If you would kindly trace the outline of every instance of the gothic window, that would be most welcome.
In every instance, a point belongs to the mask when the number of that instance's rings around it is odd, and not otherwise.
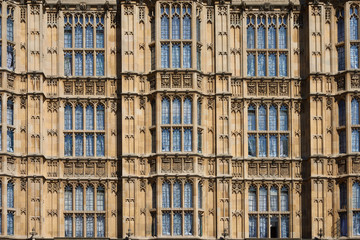
[[[182,195],[181,190],[182,186],[181,188],[181,183],[178,181],[176,181],[173,185],[173,207],[176,208],[181,208]]]
[[[162,208],[170,208],[170,184],[168,182],[164,182],[162,185]]]
[[[288,111],[286,106],[284,105],[282,105],[280,109],[280,130],[283,131],[287,131],[288,129]]]
[[[173,151],[179,151],[177,152],[181,151],[181,130],[180,128],[177,128],[173,129]]]
[[[339,118],[339,126],[344,126],[346,122],[345,106],[345,102],[344,100],[340,100],[338,105],[339,111],[338,110]]]
[[[345,50],[344,46],[341,46],[337,48],[338,54],[338,71],[346,70],[345,69]]]
[[[174,231],[174,235],[182,235],[182,214],[180,213],[174,213],[173,226],[174,230],[172,231]]]
[[[345,38],[345,34],[344,21],[344,11],[343,9],[339,9],[336,14],[337,18],[337,33],[338,38],[337,41],[340,42],[344,42]]]
[[[272,131],[276,131],[277,129],[277,111],[276,106],[272,105],[271,104],[269,111],[269,130]],[[281,111],[282,113],[282,108]]]
[[[360,186],[358,182],[354,182],[352,188],[352,207],[354,211],[353,212],[353,235],[358,236],[360,235]]]
[[[339,213],[340,219],[340,236],[347,236],[347,214],[343,212],[341,213]]]
[[[105,235],[105,219],[104,215],[98,215],[97,218],[97,237],[104,237]]]
[[[80,15],[76,15],[75,18],[75,48],[82,48],[83,46],[83,17]]]
[[[76,215],[75,218],[75,237],[83,237],[83,216],[81,215]]]
[[[79,185],[78,185],[75,190],[75,211],[82,211],[83,209],[83,187]]]
[[[184,103],[184,124],[192,124],[192,100],[189,98],[185,98]]]
[[[358,45],[351,45],[350,50],[350,66],[352,69],[359,68],[359,52]]]
[[[65,188],[65,195],[64,199],[65,205],[65,211],[71,211],[72,209],[72,198],[73,200],[72,195],[72,187],[69,185],[68,184]]]
[[[359,39],[358,32],[359,28],[358,24],[359,18],[359,9],[357,5],[353,5],[351,6],[350,7],[350,40],[357,40]]]
[[[72,237],[73,234],[72,229],[72,216],[70,215],[65,215],[65,237]]]
[[[185,221],[184,227],[185,231],[185,235],[193,235],[193,214],[190,212],[185,212],[185,219],[184,223]]]
[[[84,14],[73,14],[69,13],[64,16],[64,76],[92,76],[96,73],[96,76],[104,76],[104,64],[105,60],[104,55],[104,17],[99,15],[90,13]],[[96,41],[94,44],[94,35],[96,35]],[[93,62],[95,57],[95,63]],[[73,63],[73,58],[74,60],[74,66]]]
[[[89,185],[86,189],[86,210],[89,211],[93,211],[94,209],[94,190],[93,186]]]
[[[248,137],[248,156],[251,157],[256,157],[256,139],[255,135],[251,134],[249,134]]]
[[[260,14],[258,15],[248,15],[247,18],[247,76],[257,76],[262,77],[266,76],[277,77],[275,76],[284,77],[288,76],[288,54],[287,33],[288,15],[284,14],[272,15],[274,14]]]
[[[104,187],[100,185],[97,189],[97,211],[104,211],[105,209],[105,191]]]
[[[345,209],[347,206],[347,196],[346,185],[345,183],[341,183],[339,187],[340,195],[340,209]]]
[[[96,107],[94,105],[90,104],[85,105],[85,110],[81,103],[77,103],[74,111],[75,117],[73,120],[73,109],[70,104],[66,104],[64,110],[64,156],[73,156],[73,154],[78,157],[83,157],[84,155],[88,157],[98,156],[99,157],[105,156],[105,136],[104,138],[105,130],[105,109],[103,105],[99,103]],[[95,131],[94,124],[96,120],[96,129]],[[96,116],[94,113],[94,107],[96,110]],[[76,132],[73,132],[73,125],[75,126],[74,128]],[[83,120],[85,115],[85,121]],[[73,148],[75,150],[73,153]]]
[[[198,153],[202,153],[202,132],[199,128],[198,133],[198,144],[197,142],[198,146]]]
[[[271,237],[272,238],[288,238],[290,233],[289,224],[289,219],[290,217],[288,205],[288,186],[282,186],[280,192],[278,187],[274,185],[269,189],[265,186],[260,186],[259,191],[259,195],[257,199],[257,189],[255,185],[251,185],[249,189],[249,233],[249,237],[254,238],[258,237],[263,238]],[[259,205],[259,209],[256,208],[257,200]],[[270,194],[270,198],[268,198],[268,190]],[[279,212],[279,203],[281,207]],[[278,200],[280,195],[280,201]]]
[[[161,4],[160,9],[160,28],[161,50],[161,68],[192,68],[192,21],[192,5],[187,3],[178,3],[174,2],[169,4]]]
[[[184,151],[189,152],[193,151],[192,150],[192,129],[190,128],[185,128],[184,131]]]
[[[163,212],[162,217],[162,234],[165,235],[170,235],[170,213],[166,212]]]
[[[152,208],[156,208],[157,204],[157,194],[156,183],[152,183],[151,185],[152,191]]]
[[[10,41],[14,41],[14,10],[12,7],[8,7],[7,10],[7,16],[8,14],[7,21],[7,40]]]
[[[251,131],[252,131],[256,129],[256,125],[255,121],[256,123],[255,107],[252,105],[250,105],[248,109],[248,130]]]
[[[355,182],[352,187],[352,194],[353,194],[352,198],[353,202],[352,201],[353,206],[351,207],[358,209],[360,209],[360,186],[358,182]]]
[[[173,107],[172,105],[173,110],[173,114],[172,116],[173,120],[173,124],[181,124],[181,102],[179,98],[175,98],[173,101]]]
[[[192,188],[192,184],[188,182],[185,183],[184,192],[184,207],[187,208],[192,208],[193,206]]]
[[[199,181],[198,186],[198,208],[202,209],[200,208],[202,208],[203,194],[202,189],[202,185]],[[1,190],[0,188],[0,192],[1,194]]]
[[[12,71],[16,70],[15,69],[15,57],[14,46],[12,44],[8,44],[7,49],[7,68]]]
[[[258,125],[259,129],[257,130],[263,131],[267,130],[266,128],[267,122],[266,124],[267,113],[266,115],[266,110],[265,105],[264,107],[263,105],[259,107],[258,112],[259,115],[258,120]]]
[[[162,131],[162,151],[165,152],[169,152],[170,150],[170,130],[167,128],[163,128]]]
[[[10,152],[14,152],[14,129],[10,128],[8,128],[7,133],[7,151]]]
[[[360,234],[360,213],[358,210],[357,212],[353,212],[353,235],[355,236],[359,236]]]
[[[339,149],[340,153],[346,153],[346,132],[344,130],[340,130],[339,133]]]

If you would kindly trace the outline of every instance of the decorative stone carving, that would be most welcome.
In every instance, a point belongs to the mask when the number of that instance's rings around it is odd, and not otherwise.
[[[259,83],[258,86],[258,94],[261,95],[267,95],[267,84],[265,83]]]
[[[345,78],[346,77],[342,76],[335,79],[335,80],[337,83],[337,89],[338,91],[345,90]]]
[[[193,170],[193,162],[192,158],[185,158],[184,161],[184,171],[187,172],[192,172]]]
[[[280,83],[280,95],[285,96],[287,96],[289,93],[289,84],[287,83]]]
[[[351,87],[354,88],[360,88],[360,79],[358,74],[354,74],[352,75],[351,76]]]
[[[284,163],[280,165],[280,175],[283,176],[288,177],[290,173],[289,165],[288,163]]]
[[[177,74],[174,74],[172,77],[172,87],[176,88],[180,88],[181,86],[181,75]]]
[[[73,163],[66,163],[68,162],[64,163],[64,176],[72,176],[73,174]]]
[[[167,173],[165,172],[170,172],[171,170],[171,168],[170,159],[166,158],[164,158],[163,157],[162,162],[161,168],[162,172]]]
[[[84,86],[83,82],[79,81],[75,81],[75,95],[83,95],[84,91],[84,87],[82,86]]]
[[[192,88],[192,75],[190,74],[186,74],[184,75],[183,76],[183,87],[188,88]]]
[[[105,163],[97,163],[96,166],[96,175],[102,177],[100,176],[105,176]]]
[[[105,95],[105,82],[101,81],[102,82],[96,82],[96,95]]]
[[[251,176],[256,176],[257,174],[257,164],[251,163],[249,163],[248,170],[248,175]]]
[[[355,173],[360,173],[360,159],[354,158],[352,160],[352,172]]]
[[[94,82],[90,81],[88,82],[86,82],[85,85],[85,94],[88,95],[94,95]]]
[[[161,87],[164,88],[169,88],[170,86],[170,75],[168,74],[162,74],[161,77]]]
[[[247,83],[248,96],[249,95],[256,95],[256,84],[254,83]]]
[[[78,176],[83,176],[84,174],[84,163],[75,163],[75,175]]]
[[[73,86],[72,82],[68,81],[65,81],[64,84],[64,94],[67,95],[72,95],[73,93]]]
[[[278,84],[276,83],[269,83],[269,95],[272,96],[276,96],[278,93]]]

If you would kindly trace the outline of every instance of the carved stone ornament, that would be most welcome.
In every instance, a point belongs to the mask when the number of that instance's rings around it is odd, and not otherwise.
[[[358,74],[354,74],[352,75],[351,76],[351,87],[354,88],[360,88],[360,79]]]
[[[247,83],[248,96],[249,95],[256,95],[256,83]]]

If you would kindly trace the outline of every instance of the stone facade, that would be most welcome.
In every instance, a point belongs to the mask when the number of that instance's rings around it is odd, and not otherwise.
[[[317,236],[337,240],[340,236],[340,215],[344,213],[347,219],[348,238],[354,237],[351,207],[351,185],[359,180],[360,166],[358,153],[353,153],[348,143],[345,153],[339,154],[339,131],[346,131],[346,142],[351,143],[351,125],[349,117],[345,126],[338,127],[338,100],[345,99],[347,112],[351,107],[351,99],[359,94],[359,71],[350,68],[350,45],[349,28],[350,8],[360,5],[360,1],[315,1],[281,0],[133,1],[97,0],[77,1],[61,0],[1,1],[1,66],[0,70],[1,126],[0,176],[2,192],[1,219],[1,239],[29,239],[32,235],[37,239],[65,239],[65,217],[72,218],[72,234],[75,239],[77,218],[83,218],[82,236],[94,239],[102,238],[97,226],[104,217],[104,238],[109,239],[165,239],[169,238],[206,239],[246,239],[250,237],[250,217],[256,218],[256,237],[260,239],[261,217],[266,219],[267,237],[281,238],[280,222],[283,217],[288,220],[288,239],[312,239]],[[77,105],[85,108],[91,105],[95,110],[99,106],[104,106],[105,129],[67,129],[65,120],[66,106],[72,107],[73,117],[70,124],[74,125]],[[281,25],[286,29],[286,46],[260,50],[249,47],[248,28],[252,26],[271,28],[271,18],[275,19],[275,36],[279,36]],[[257,117],[262,106],[269,112],[273,106],[280,120],[283,105],[288,111],[287,128],[279,130],[277,122],[274,131],[248,129],[249,110],[252,106]],[[171,19],[177,5],[185,11],[178,14],[183,18],[190,16],[191,36],[165,40],[161,36],[161,16],[166,15]],[[95,146],[93,157],[66,155],[65,135],[71,136],[74,149],[77,137],[103,136],[105,147],[103,156]],[[188,123],[171,124],[162,122],[162,102],[166,98],[172,105],[177,98],[182,107],[187,99],[191,101],[191,117]],[[188,207],[164,207],[163,190],[164,182],[174,189],[177,182],[185,195],[188,182],[192,187],[192,205]],[[276,150],[283,152],[281,139],[285,136],[288,149],[284,156],[266,154],[262,157],[258,148],[251,158],[249,140],[252,136],[258,144],[260,137],[276,139]],[[275,64],[274,76],[270,76],[270,67],[265,74],[248,74],[250,54],[257,57],[273,55],[278,63],[283,56],[286,64]],[[75,193],[80,186],[83,190],[83,202],[86,206],[88,186],[94,188],[96,201],[99,187],[104,188],[105,208],[77,209]],[[164,152],[163,129],[183,131],[191,130],[190,147],[180,132],[180,151],[173,151],[174,143]],[[175,60],[170,60],[170,66],[163,68],[162,45],[171,46],[183,46],[179,66],[173,68]],[[267,209],[263,211],[249,210],[249,191],[255,188],[257,204],[261,187],[267,190]],[[93,45],[85,48],[86,26],[91,25],[95,38],[99,24],[104,28],[104,46]],[[273,187],[278,193],[277,204],[281,206],[280,193],[286,188],[289,200],[287,210],[270,210],[270,191]],[[181,214],[181,233],[177,236],[172,226],[168,237],[163,230],[164,214],[168,214],[171,227],[176,214]],[[344,9],[345,41],[337,43],[337,9]],[[339,207],[340,190],[338,186],[346,183],[348,204],[345,210]],[[338,49],[342,45],[345,50],[345,71],[338,71]],[[79,48],[74,39],[76,24],[81,25],[84,38]],[[72,209],[65,209],[65,187],[72,188]],[[8,183],[14,183],[14,206],[8,206]],[[92,237],[87,236],[88,216],[93,218],[95,231]],[[71,26],[72,44],[66,48],[66,25]],[[190,46],[190,63],[182,62],[186,46]],[[13,20],[14,37],[9,37],[7,19]],[[14,234],[9,234],[9,215],[14,215]],[[92,74],[88,74],[87,55],[93,56]],[[13,123],[9,122],[9,99],[13,102]],[[191,235],[185,227],[187,216],[191,216]],[[78,53],[81,59],[81,74],[76,74]],[[13,149],[9,149],[8,139],[13,132]],[[69,63],[65,56],[72,56],[68,70],[65,65]],[[179,119],[185,119],[185,113],[181,110]],[[256,62],[253,69],[260,69],[260,62]],[[104,68],[99,70],[103,56]],[[267,152],[271,145],[265,141]],[[182,206],[186,204],[182,193]]]

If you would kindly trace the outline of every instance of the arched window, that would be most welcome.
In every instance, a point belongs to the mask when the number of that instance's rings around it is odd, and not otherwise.
[[[104,53],[102,52],[97,52],[96,55],[96,75],[99,76],[104,76]]]
[[[282,77],[286,77],[287,75],[287,57],[286,53],[281,53],[279,56],[279,76]]]
[[[173,44],[172,45],[172,67],[175,68],[179,68],[181,67],[180,62],[181,64],[180,57],[180,44],[176,43],[175,43]]]
[[[259,211],[267,211],[267,191],[266,187],[262,186],[261,188],[260,186],[259,193]]]
[[[339,126],[344,126],[346,121],[345,108],[345,102],[344,100],[340,100],[338,104],[338,108],[339,108],[338,112],[339,116]]]
[[[101,157],[105,155],[105,141],[104,134],[96,134],[96,155],[99,157]]]
[[[65,52],[64,55],[64,75],[67,76],[71,76],[72,74],[72,53],[69,52]]]
[[[277,129],[277,110],[275,106],[273,105],[271,105],[269,109],[269,130],[272,131],[276,131]]]
[[[73,237],[73,229],[72,231],[73,226],[71,225],[73,225],[72,220],[73,220],[72,215],[68,214],[70,215],[65,215],[65,237]]]
[[[94,17],[91,15],[85,17],[86,21],[85,23],[87,24],[86,29],[86,40],[85,47],[88,48],[93,48],[94,46],[94,42],[93,33],[94,35],[93,29]]]
[[[176,181],[173,186],[173,207],[176,208],[181,208],[181,200],[182,196],[181,191],[181,184],[180,182]]]
[[[340,209],[345,209],[347,206],[347,194],[346,185],[345,183],[341,183],[339,187],[340,193]]]
[[[282,134],[280,137],[280,157],[288,157],[288,145],[289,147],[288,139],[288,135]]]
[[[280,130],[283,131],[287,131],[288,129],[288,110],[286,106],[284,105],[282,105],[280,109]]]
[[[89,133],[87,134],[86,135],[86,156],[94,156],[94,134]]]
[[[350,40],[358,40],[358,7],[356,6],[351,6],[350,9]]]
[[[93,76],[94,74],[94,57],[93,53],[90,52],[85,54],[86,56],[86,64],[85,68],[86,66],[86,71],[85,75],[88,76]]]
[[[287,30],[285,26],[281,26],[279,29],[279,49],[286,49],[287,47]],[[279,21],[282,21],[283,20],[286,25],[286,20],[285,18],[283,19],[280,18]]]
[[[360,207],[360,186],[358,182],[355,182],[352,187],[352,197],[353,201],[352,204],[353,204],[352,208],[357,209],[359,209]]]
[[[277,141],[278,139],[276,135],[270,135],[269,143],[270,147],[269,154],[270,157],[277,157],[278,155],[278,145]]]
[[[83,107],[81,105],[77,105],[75,109],[75,130],[83,130]]]
[[[285,186],[283,186],[281,190],[281,211],[289,211],[289,197],[288,188]]]
[[[169,7],[167,6],[162,6],[161,9],[161,39],[169,39]]]
[[[200,208],[202,208],[203,194],[202,185],[199,181],[198,186],[198,208],[202,209]]]
[[[185,98],[184,103],[184,124],[192,124],[192,100],[189,98]]]
[[[64,16],[64,48],[72,48],[72,26],[71,28],[72,20],[72,16],[70,15],[66,15],[68,16]]]
[[[67,104],[66,106],[65,104],[64,115],[64,119],[65,127],[64,125],[65,130],[71,130],[72,128],[72,109],[71,105]]]
[[[265,106],[260,106],[259,109],[259,130],[262,131],[266,130],[266,110]]]
[[[259,157],[266,157],[267,155],[267,135],[260,135],[259,138]]]
[[[181,151],[181,130],[180,128],[177,128],[173,129],[173,151],[177,151],[177,152]]]
[[[272,186],[270,190],[270,207],[271,211],[278,211],[278,191],[277,187],[273,186]]]
[[[79,185],[79,186],[76,187],[75,192],[75,210],[78,211],[82,211],[83,209],[83,187]]]
[[[75,55],[75,76],[82,76],[83,74],[83,54],[80,52],[76,52]]]
[[[192,50],[191,44],[185,43],[184,42],[183,51],[183,68],[191,68],[192,65],[191,60],[191,48]]]
[[[257,19],[258,26],[257,33],[257,48],[260,49],[265,49],[265,20],[264,16],[258,16]]]
[[[169,44],[167,43],[162,43],[161,46],[161,68],[169,68],[169,64],[170,60],[169,55],[170,57],[169,50],[170,52]]]
[[[8,7],[7,10],[7,16],[8,14],[7,23],[7,40],[10,41],[14,41],[14,10],[13,8]]]
[[[256,130],[256,124],[255,109],[253,105],[250,105],[248,109],[248,129],[249,131],[253,131]]]
[[[93,106],[89,104],[88,106],[87,104],[86,111],[86,129],[89,130],[94,130],[94,110]]]
[[[86,188],[86,210],[89,211],[93,211],[94,209],[94,189],[91,185]]]
[[[97,23],[96,32],[96,47],[99,48],[104,48],[104,18],[103,16],[101,16],[96,17],[96,25]]]
[[[75,48],[82,48],[83,46],[83,31],[82,27],[83,21],[83,17],[81,16],[75,16],[75,26],[76,24],[75,31]]]
[[[358,103],[357,99],[353,99],[351,103],[351,124],[354,125],[358,125],[359,123],[359,101]]]
[[[101,184],[97,189],[97,211],[105,211],[105,189]]]
[[[353,212],[353,235],[355,236],[359,236],[360,234],[360,212]]]
[[[183,13],[185,16],[183,18],[183,39],[191,39],[191,6],[189,5],[185,6],[183,6]]]
[[[12,182],[8,182],[7,187],[7,207],[10,208],[14,208],[14,184]]]
[[[281,237],[284,238],[289,238],[289,216],[286,215],[282,215],[281,218]]]
[[[163,98],[162,101],[162,106],[161,110],[162,114],[162,124],[170,124],[170,102],[168,98]]]
[[[269,53],[268,60],[268,76],[276,76],[277,74],[277,57],[275,53]]]
[[[7,104],[7,121],[8,125],[14,125],[14,103],[12,99],[8,99]]]
[[[103,105],[101,104],[100,103],[97,107],[97,113],[96,118],[97,126],[97,130],[104,130],[105,122],[105,110]]]
[[[173,114],[172,118],[173,116],[173,124],[181,124],[181,103],[179,98],[175,98],[173,101],[173,108],[172,110]]]
[[[260,216],[259,226],[260,228],[260,238],[267,238],[268,232],[268,217],[266,216]]]
[[[72,191],[72,187],[69,185],[68,184],[65,188],[64,200],[65,206],[65,211],[71,211],[72,209],[73,204],[72,202],[73,196]]]
[[[86,218],[86,237],[94,237],[94,216],[92,215],[87,215]]]
[[[170,184],[168,182],[164,182],[162,185],[162,207],[165,208],[170,208]]]
[[[257,209],[257,203],[256,205],[257,201],[256,198],[257,192],[255,187],[253,186],[252,185],[249,189],[249,211],[256,211]]]
[[[82,133],[79,133],[75,134],[75,156],[83,156],[84,152],[83,147],[84,135]]]
[[[249,237],[253,238],[257,237],[257,217],[252,215],[250,215],[249,218]]]
[[[253,16],[248,16],[247,19],[247,26],[248,24],[247,31],[247,48],[250,49],[254,49],[255,47],[255,27],[254,29],[255,21],[255,17]]]
[[[64,141],[64,155],[67,156],[72,156],[73,149],[73,145],[72,134],[65,134]]]
[[[186,184],[185,182],[184,191],[184,207],[187,208],[192,208],[193,206],[193,193],[192,184],[188,182]]]
[[[251,157],[256,157],[256,139],[255,135],[251,134],[248,137],[248,156]]]
[[[184,131],[184,151],[189,152],[193,151],[192,150],[192,129],[190,128],[185,128]]]
[[[345,40],[345,36],[344,19],[344,9],[339,9],[336,14],[337,18],[337,22],[338,42],[343,42]]]
[[[7,131],[7,151],[10,152],[14,152],[14,129],[10,129],[10,127]]]
[[[271,49],[276,49],[276,18],[275,16],[272,16],[268,17],[268,26],[269,24],[268,31],[268,48]]]
[[[180,14],[180,10],[179,6],[176,6],[172,8],[172,15],[173,13],[172,22],[172,39],[180,39],[180,20],[179,16]]]

